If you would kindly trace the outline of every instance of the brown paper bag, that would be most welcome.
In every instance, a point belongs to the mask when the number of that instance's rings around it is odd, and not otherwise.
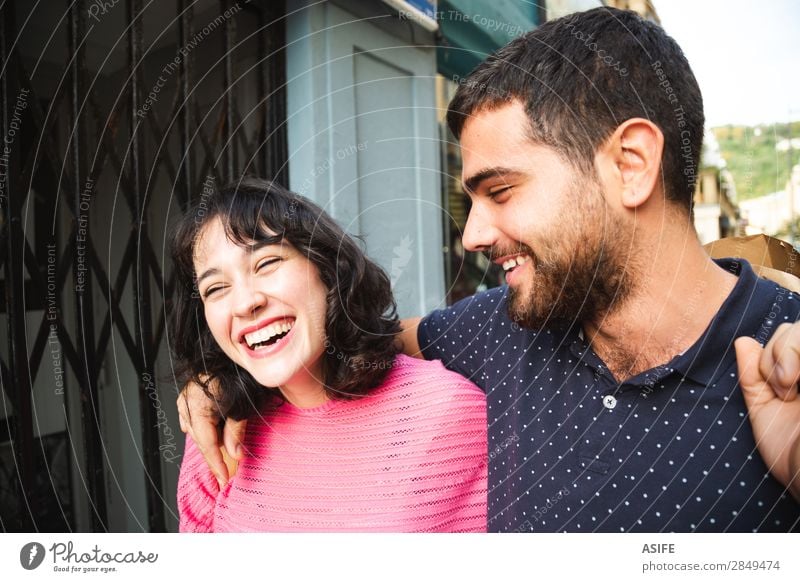
[[[756,272],[760,276],[773,281],[794,292],[800,293],[800,254],[788,243],[779,239],[760,234],[743,237],[729,237],[708,243],[704,247],[712,258],[724,258],[729,257],[742,258],[750,262]]]

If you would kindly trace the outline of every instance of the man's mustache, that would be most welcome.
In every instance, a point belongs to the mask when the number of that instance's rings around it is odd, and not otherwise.
[[[511,255],[526,254],[535,259],[535,254],[529,246],[523,243],[518,243],[517,245],[504,247],[498,246],[494,246],[487,249],[482,252],[490,262],[494,262],[497,259]]]

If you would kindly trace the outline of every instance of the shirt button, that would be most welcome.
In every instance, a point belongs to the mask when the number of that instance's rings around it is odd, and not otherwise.
[[[614,409],[617,403],[617,399],[612,395],[608,394],[610,395],[605,395],[603,398],[603,404],[608,410]]]

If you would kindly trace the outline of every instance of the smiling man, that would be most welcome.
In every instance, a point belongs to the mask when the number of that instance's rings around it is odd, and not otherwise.
[[[742,346],[750,404],[763,397],[758,420],[751,419],[740,386],[733,340],[745,335],[767,344],[781,324],[798,320],[800,302],[790,291],[757,277],[745,260],[711,260],[699,243],[692,221],[692,203],[703,133],[702,95],[679,46],[658,26],[630,12],[601,8],[551,21],[505,46],[474,70],[450,103],[447,120],[462,149],[464,189],[473,202],[462,241],[467,250],[483,252],[506,271],[507,284],[405,324],[404,350],[437,359],[482,387],[487,393],[489,430],[489,531],[787,531],[799,528],[800,508],[785,489],[794,472],[790,455],[800,447],[797,400],[780,407],[770,388],[771,369],[757,365],[769,359],[754,342]],[[787,377],[774,384],[785,399],[796,399],[795,380]],[[756,442],[767,434],[771,443],[769,455],[759,456]],[[782,357],[781,346],[772,341],[766,353]]]

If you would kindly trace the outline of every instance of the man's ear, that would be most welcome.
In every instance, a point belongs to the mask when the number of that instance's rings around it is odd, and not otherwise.
[[[605,191],[609,194],[613,192],[621,205],[627,209],[634,210],[649,200],[654,191],[662,191],[661,168],[664,138],[662,132],[654,123],[642,118],[631,118],[622,123],[598,150],[596,158],[599,174],[604,183]]]

